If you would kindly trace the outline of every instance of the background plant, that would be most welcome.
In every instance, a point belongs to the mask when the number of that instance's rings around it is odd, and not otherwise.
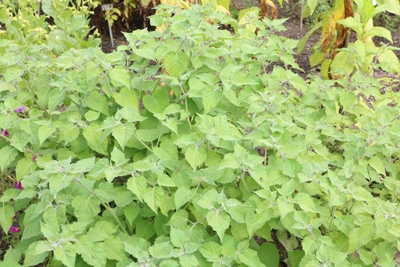
[[[23,190],[9,188],[0,199],[0,226],[6,233],[13,222],[13,216],[19,212],[19,226],[22,233],[21,243],[7,251],[4,262],[8,266],[33,266],[42,262],[54,266],[227,266],[278,266],[279,256],[293,266],[333,265],[348,266],[352,264],[365,265],[393,266],[398,252],[400,144],[398,130],[400,125],[399,94],[390,90],[380,92],[382,84],[356,71],[351,80],[326,81],[316,77],[306,82],[290,69],[299,69],[292,56],[297,42],[274,34],[282,28],[283,20],[263,20],[248,18],[242,25],[206,4],[175,13],[175,7],[159,6],[165,10],[150,19],[155,28],[165,25],[162,31],[139,30],[125,34],[129,44],[105,55],[98,47],[54,49],[49,38],[44,44],[25,44],[8,40],[0,43],[1,102],[0,109],[0,127],[3,133],[0,143],[1,171],[22,183]],[[219,28],[218,24],[230,24],[237,29],[235,34]],[[45,49],[49,53],[36,53]]]
[[[377,62],[380,62],[380,67],[389,72],[395,73],[399,73],[400,69],[400,65],[398,59],[393,52],[390,47],[376,47],[372,41],[372,37],[380,36],[392,42],[391,31],[381,27],[374,27],[372,22],[374,17],[378,14],[385,11],[400,15],[400,6],[398,1],[394,1],[387,3],[384,1],[377,1],[380,3],[376,8],[371,1],[355,0],[357,1],[343,0],[336,0],[333,3],[333,7],[321,15],[321,20],[313,26],[311,30],[304,36],[299,46],[299,54],[304,49],[305,43],[312,33],[321,28],[322,36],[319,44],[315,44],[315,52],[310,58],[310,64],[314,66],[321,63],[321,74],[326,78],[337,78],[351,75],[356,68],[365,73],[371,74]],[[349,45],[350,29],[356,33],[358,41],[353,44]],[[313,5],[307,2],[310,14],[313,12]]]

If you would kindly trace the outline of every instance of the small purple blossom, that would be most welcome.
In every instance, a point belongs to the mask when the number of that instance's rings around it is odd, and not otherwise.
[[[22,190],[23,189],[22,185],[20,181],[15,181],[14,183],[14,187],[19,190]]]
[[[3,136],[7,137],[9,135],[9,131],[8,130],[4,130],[3,132]]]
[[[17,225],[15,224],[17,223],[13,223],[13,224],[9,229],[9,231],[15,233],[19,233],[20,231]]]
[[[16,113],[22,113],[25,109],[25,107],[23,106],[21,106],[17,108],[14,110]]]
[[[0,77],[1,79],[4,75],[0,73]]]
[[[32,159],[33,162],[36,162],[37,158],[37,155],[34,155]]]

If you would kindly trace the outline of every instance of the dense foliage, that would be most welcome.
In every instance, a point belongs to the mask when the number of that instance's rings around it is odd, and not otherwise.
[[[58,19],[53,26],[27,8],[18,16],[5,8],[0,13],[0,20],[8,30],[0,33],[0,129],[0,171],[15,180],[15,188],[9,188],[0,199],[0,224],[4,232],[22,231],[21,241],[8,249],[1,266],[34,266],[41,263],[51,266],[277,266],[281,258],[292,266],[395,266],[400,247],[400,214],[398,204],[400,196],[400,93],[359,71],[347,79],[332,81],[315,77],[305,80],[293,71],[299,69],[292,56],[298,42],[276,35],[282,28],[283,20],[263,20],[250,16],[241,24],[206,5],[179,11],[163,5],[151,21],[158,31],[138,30],[124,35],[130,44],[104,55],[94,37],[85,38],[86,23],[80,24],[86,12],[69,6],[70,16],[62,16],[61,8],[47,7]],[[236,32],[221,29],[219,25],[230,25]]]

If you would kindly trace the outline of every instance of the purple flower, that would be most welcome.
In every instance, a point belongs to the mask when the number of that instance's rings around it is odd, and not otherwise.
[[[25,109],[25,107],[23,106],[21,106],[17,108],[14,110],[16,113],[22,113]]]
[[[15,183],[14,181],[14,187],[19,190],[22,190],[23,189],[22,185],[20,181],[16,181]]]
[[[0,73],[0,77],[1,79],[4,75]]]
[[[3,136],[7,137],[9,135],[9,131],[8,130],[4,130],[3,132]]]
[[[16,224],[14,222],[13,224],[9,229],[10,232],[16,233],[20,232],[20,231]]]
[[[33,162],[36,162],[37,158],[37,155],[34,155],[32,159]]]

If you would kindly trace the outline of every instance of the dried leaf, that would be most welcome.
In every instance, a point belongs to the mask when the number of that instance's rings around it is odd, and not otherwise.
[[[354,17],[354,11],[352,3],[354,1],[350,0],[346,0],[344,1],[345,11],[345,18],[350,17]]]
[[[271,9],[271,13],[272,19],[276,19],[277,17],[277,8],[275,4],[270,0],[260,0],[260,6],[261,10],[260,14],[261,18],[262,18],[268,17],[269,6]]]

